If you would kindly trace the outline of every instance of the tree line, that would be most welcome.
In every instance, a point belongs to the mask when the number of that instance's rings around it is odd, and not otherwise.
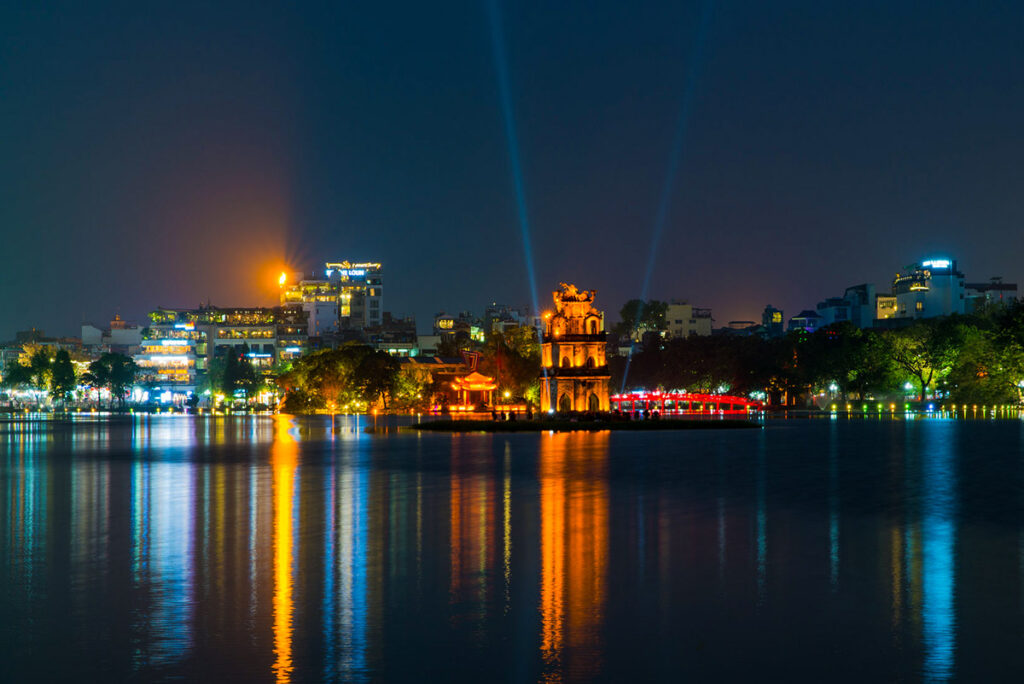
[[[839,323],[811,333],[793,332],[778,338],[732,335],[665,340],[653,334],[628,362],[624,357],[611,359],[612,387],[683,389],[695,392],[726,392],[745,395],[763,391],[773,403],[794,403],[827,389],[843,399],[862,399],[907,392],[907,384],[921,402],[931,397],[958,403],[995,404],[1020,402],[1024,385],[1024,303],[1017,302],[1005,307],[994,307],[977,314],[917,320],[905,327],[890,329],[859,329],[849,323]]]
[[[29,389],[41,392],[48,391],[52,400],[56,403],[65,406],[79,386],[108,390],[112,400],[123,406],[137,376],[138,368],[133,359],[119,353],[105,353],[89,364],[84,372],[78,373],[69,351],[61,349],[53,353],[49,348],[40,346],[31,351],[26,365],[16,361],[9,363],[4,370],[0,386],[6,389]]]

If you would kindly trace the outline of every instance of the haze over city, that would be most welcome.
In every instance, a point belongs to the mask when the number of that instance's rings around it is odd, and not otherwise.
[[[273,304],[277,297],[275,275],[281,268],[312,269],[331,259],[380,260],[388,271],[388,310],[417,316],[423,327],[438,310],[476,309],[491,299],[526,307],[530,296],[487,4],[464,2],[358,7],[175,3],[161,7],[68,4],[0,7],[2,109],[0,284],[9,297],[0,315],[0,338],[34,325],[54,334],[75,333],[83,320],[108,321],[114,313],[138,321],[157,306]],[[1013,7],[941,6],[923,15],[910,3],[869,3],[843,8],[810,3],[725,3],[672,6],[644,3],[511,3],[498,11],[541,305],[561,279],[597,289],[612,318],[625,300],[641,296],[656,219],[677,135],[682,143],[648,295],[711,307],[717,322],[756,318],[768,302],[793,313],[860,281],[886,287],[898,268],[931,255],[952,256],[971,280],[1021,280],[1022,224],[1019,113],[1024,102],[1019,16]]]

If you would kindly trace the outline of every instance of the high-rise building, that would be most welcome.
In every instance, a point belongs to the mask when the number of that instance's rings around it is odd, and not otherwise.
[[[182,311],[159,309],[150,313],[150,323],[134,359],[139,368],[138,383],[148,391],[153,399],[159,398],[166,403],[179,403],[196,390],[198,379],[207,369],[207,350],[206,331],[197,328],[194,318]]]
[[[892,293],[896,298],[895,318],[928,318],[956,314],[963,314],[965,310],[965,281],[964,274],[958,271],[956,261],[948,258],[932,258],[908,266],[894,277]]]
[[[373,262],[357,263],[343,261],[326,263],[326,274],[328,281],[338,287],[339,299],[339,316],[343,328],[358,329],[381,325],[383,321],[383,273],[382,264]]]
[[[342,261],[326,263],[323,275],[309,274],[290,275],[282,273],[280,302],[282,306],[294,309],[300,308],[307,313],[308,337],[319,337],[342,331],[361,330],[381,325],[383,321],[383,274],[381,263],[354,263]]]

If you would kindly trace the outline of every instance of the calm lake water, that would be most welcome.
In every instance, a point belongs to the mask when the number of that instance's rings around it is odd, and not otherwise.
[[[562,680],[1011,681],[1024,675],[1024,421],[805,421],[770,424],[763,430],[485,435],[364,435],[352,419],[216,418],[165,416],[114,422],[0,422],[0,679],[6,681],[71,680],[313,682],[327,680],[521,681]]]

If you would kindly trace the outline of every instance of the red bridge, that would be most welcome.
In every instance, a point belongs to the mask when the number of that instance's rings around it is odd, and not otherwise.
[[[717,394],[703,394],[674,391],[663,392],[657,391],[634,391],[611,396],[610,401],[611,409],[627,413],[639,411],[658,411],[661,416],[712,415],[745,415],[751,412],[763,410],[762,402],[743,397]]]

